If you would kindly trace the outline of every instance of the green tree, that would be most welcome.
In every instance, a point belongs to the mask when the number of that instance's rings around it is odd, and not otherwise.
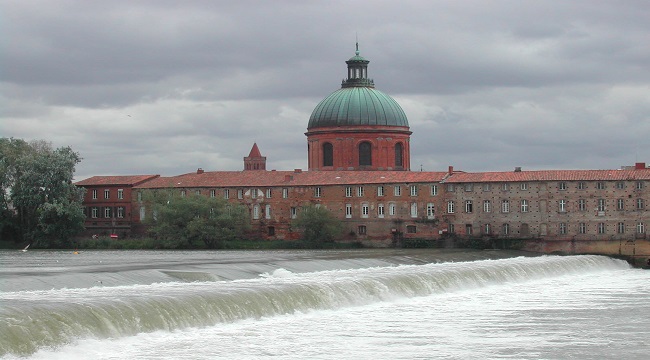
[[[334,216],[329,210],[321,207],[308,206],[302,208],[302,210],[292,225],[302,231],[302,240],[307,246],[314,247],[321,247],[323,243],[333,242],[343,234],[343,227],[341,221]]]
[[[73,185],[72,180],[76,166],[81,160],[80,155],[68,147],[53,149],[50,143],[43,141],[36,141],[28,143],[23,140],[3,137],[0,141],[0,182],[2,186],[0,207],[2,211],[2,236],[9,234],[16,242],[28,242],[37,247],[69,246],[71,237],[83,228],[84,215],[82,205],[84,190]]]
[[[181,196],[177,189],[155,190],[146,191],[143,195],[145,207],[151,210],[151,216],[145,217],[145,222],[149,227],[151,233],[173,247],[182,248],[193,247],[200,243],[209,248],[221,248],[225,241],[241,238],[250,227],[248,212],[246,208],[240,205],[230,205],[224,199],[195,195]]]

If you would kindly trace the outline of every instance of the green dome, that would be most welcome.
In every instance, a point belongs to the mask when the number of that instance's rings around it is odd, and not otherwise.
[[[397,102],[391,97],[371,87],[359,86],[344,87],[334,92],[319,103],[313,111],[309,120],[308,129],[322,127],[349,126],[369,125],[390,126],[409,127],[407,117]]]

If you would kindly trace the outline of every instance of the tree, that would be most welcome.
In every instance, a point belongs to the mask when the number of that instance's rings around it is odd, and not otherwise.
[[[23,140],[10,138],[0,138],[0,183],[2,187],[0,194],[1,225],[0,233],[11,238],[16,242],[30,242],[36,247],[69,246],[70,238],[83,228],[84,215],[82,205],[84,189],[75,187],[72,183],[75,167],[81,160],[80,156],[68,147],[53,149],[50,143],[38,141],[28,143]]]
[[[221,248],[225,241],[241,238],[249,228],[250,224],[246,208],[240,205],[230,205],[224,199],[214,198],[198,195],[181,196],[179,191],[175,189],[165,189],[167,190],[147,191],[142,195],[146,207],[151,209],[152,216],[147,216],[145,222],[153,235],[180,248],[192,247],[198,242],[202,243],[208,248]]]
[[[302,241],[312,247],[320,247],[323,243],[332,242],[342,235],[343,231],[343,227],[341,221],[334,216],[330,211],[324,208],[313,206],[302,207],[301,212],[293,223],[294,226],[302,231]]]

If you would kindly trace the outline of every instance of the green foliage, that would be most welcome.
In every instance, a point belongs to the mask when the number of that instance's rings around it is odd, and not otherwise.
[[[151,212],[145,219],[152,235],[161,240],[175,245],[175,248],[194,248],[203,245],[208,248],[222,248],[225,241],[241,238],[250,226],[247,209],[240,205],[228,204],[224,199],[195,195],[181,196],[178,190],[172,189],[154,191],[150,190],[143,193],[143,200],[146,208]]]
[[[38,141],[28,143],[23,140],[10,138],[0,138],[0,183],[2,187],[0,193],[0,236],[13,239],[15,243],[28,242],[38,247],[51,247],[66,246],[74,235],[83,228],[84,215],[81,204],[84,190],[76,187],[72,184],[75,167],[81,160],[80,156],[68,147],[53,149],[48,142]]]
[[[343,234],[343,227],[341,221],[334,216],[330,211],[321,207],[309,206],[304,207],[292,225],[302,231],[302,240],[307,247],[314,248],[323,247],[324,244],[333,242]]]

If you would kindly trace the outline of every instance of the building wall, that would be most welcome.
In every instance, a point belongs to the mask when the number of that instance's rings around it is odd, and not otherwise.
[[[126,236],[130,234],[133,221],[138,219],[133,219],[132,204],[132,185],[102,185],[84,186],[86,190],[83,203],[84,211],[86,215],[85,226],[86,230],[85,235],[101,235],[118,234],[118,236]],[[117,197],[121,191],[121,198]],[[92,195],[96,193],[96,198]],[[108,197],[105,196],[108,191]]]
[[[617,239],[645,238],[650,221],[648,202],[650,198],[650,184],[646,181],[547,181],[490,183],[446,184],[445,189],[445,202],[452,201],[457,205],[455,211],[452,215],[445,210],[444,218],[448,224],[453,224],[454,232],[460,236],[477,235],[524,238],[542,238],[560,240]],[[487,200],[492,202],[491,212],[484,211],[483,202]],[[465,210],[465,201],[472,201],[473,208],[471,213]],[[503,201],[509,201],[509,212],[504,212],[502,208]],[[504,233],[504,224],[508,224],[510,230],[508,234]],[[486,234],[485,224],[490,224],[491,232]],[[523,200],[527,201],[526,212],[522,207]],[[599,209],[599,201],[603,204],[603,208]],[[471,226],[473,234],[467,234]],[[624,228],[619,229],[619,224],[623,224]],[[642,184],[640,188],[636,188],[638,183]],[[582,200],[585,206],[579,206]],[[619,209],[619,200],[623,207]],[[643,224],[643,228],[639,228],[638,224]],[[490,190],[485,189],[489,184]]]

